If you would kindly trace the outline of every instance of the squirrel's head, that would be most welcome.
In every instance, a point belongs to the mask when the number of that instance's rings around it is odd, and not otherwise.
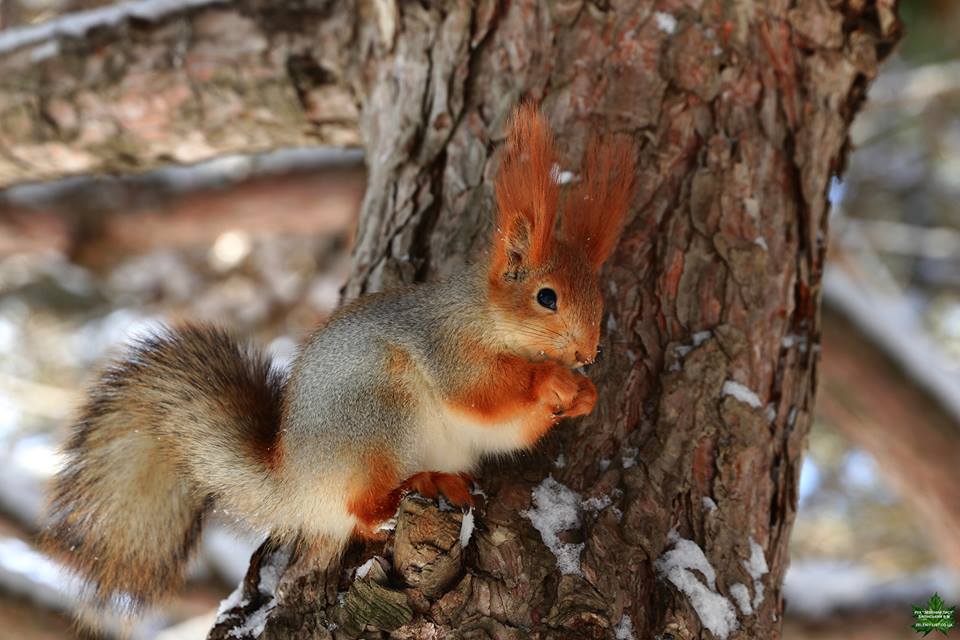
[[[633,193],[635,174],[634,148],[631,144],[591,141],[577,181],[562,198],[556,150],[550,128],[536,107],[528,104],[520,107],[513,117],[496,184],[497,219],[488,274],[490,293],[498,333],[515,351],[531,359],[552,359],[572,368],[592,362],[597,355],[603,306],[599,271],[617,244]]]

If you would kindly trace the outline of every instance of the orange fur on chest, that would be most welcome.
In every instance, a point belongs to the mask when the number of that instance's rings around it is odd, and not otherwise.
[[[536,400],[535,392],[537,379],[537,369],[519,357],[506,355],[499,355],[491,358],[480,381],[459,393],[450,402],[451,408],[483,423],[493,424],[518,416]]]
[[[557,365],[550,363],[531,363],[519,357],[501,354],[491,357],[481,381],[457,394],[448,404],[450,410],[480,424],[495,428],[509,422],[519,421],[525,443],[530,446],[559,421],[540,400],[540,389]]]

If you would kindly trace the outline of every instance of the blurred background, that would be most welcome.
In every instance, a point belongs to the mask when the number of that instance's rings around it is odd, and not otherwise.
[[[887,64],[853,130],[855,148],[844,181],[833,184],[829,270],[824,281],[825,303],[818,411],[801,477],[800,513],[792,541],[792,560],[785,587],[787,639],[911,638],[911,607],[938,591],[950,607],[960,601],[960,40],[960,3],[956,0],[903,0],[900,8],[908,30],[898,54]],[[261,343],[280,361],[289,361],[302,337],[332,312],[348,270],[352,234],[365,183],[362,157],[357,152],[298,148],[255,157],[229,157],[190,167],[173,167],[135,177],[70,179],[0,190],[0,636],[27,640],[76,637],[69,621],[76,590],[33,545],[44,484],[61,462],[56,450],[65,426],[96,366],[132,336],[158,322],[187,318],[225,322]],[[205,637],[219,603],[236,585],[258,540],[229,523],[219,523],[206,536],[188,588],[170,605],[137,625],[132,637],[186,640]],[[0,0],[0,29],[9,29],[107,3],[82,0]],[[107,629],[119,633],[119,622],[107,620]]]

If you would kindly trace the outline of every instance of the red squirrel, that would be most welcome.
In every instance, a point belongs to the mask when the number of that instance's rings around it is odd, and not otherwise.
[[[205,515],[215,506],[282,541],[295,539],[342,549],[355,535],[373,537],[379,524],[393,516],[405,491],[444,496],[455,505],[472,505],[467,476],[483,457],[530,448],[561,419],[590,413],[598,396],[592,381],[573,369],[592,362],[598,349],[602,309],[599,270],[617,243],[634,190],[634,148],[628,144],[590,143],[578,183],[566,187],[562,204],[553,135],[539,110],[526,104],[514,113],[495,185],[496,223],[488,258],[443,281],[365,296],[341,308],[304,343],[288,377],[275,370],[263,354],[214,327],[190,325],[164,330],[133,345],[124,357],[108,367],[91,390],[65,447],[67,462],[53,482],[45,540],[47,548],[85,579],[98,600],[147,604],[175,590],[183,581],[185,565],[198,540]]]

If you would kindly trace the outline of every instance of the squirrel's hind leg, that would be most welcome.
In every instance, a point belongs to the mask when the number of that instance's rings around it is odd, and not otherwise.
[[[469,489],[472,478],[466,473],[455,474],[432,472],[417,473],[401,483],[397,478],[395,465],[385,454],[374,454],[366,457],[369,462],[362,477],[351,490],[346,509],[357,521],[355,532],[361,537],[367,539],[381,539],[378,526],[396,514],[402,496],[407,492],[414,491],[428,498],[435,499],[441,494],[452,504],[459,507],[472,507],[475,503]]]
[[[356,533],[361,537],[369,539],[377,539],[381,537],[377,531],[379,525],[394,516],[402,496],[397,461],[386,452],[372,452],[362,457],[364,464],[357,474],[355,482],[348,488],[347,511],[356,518]]]

